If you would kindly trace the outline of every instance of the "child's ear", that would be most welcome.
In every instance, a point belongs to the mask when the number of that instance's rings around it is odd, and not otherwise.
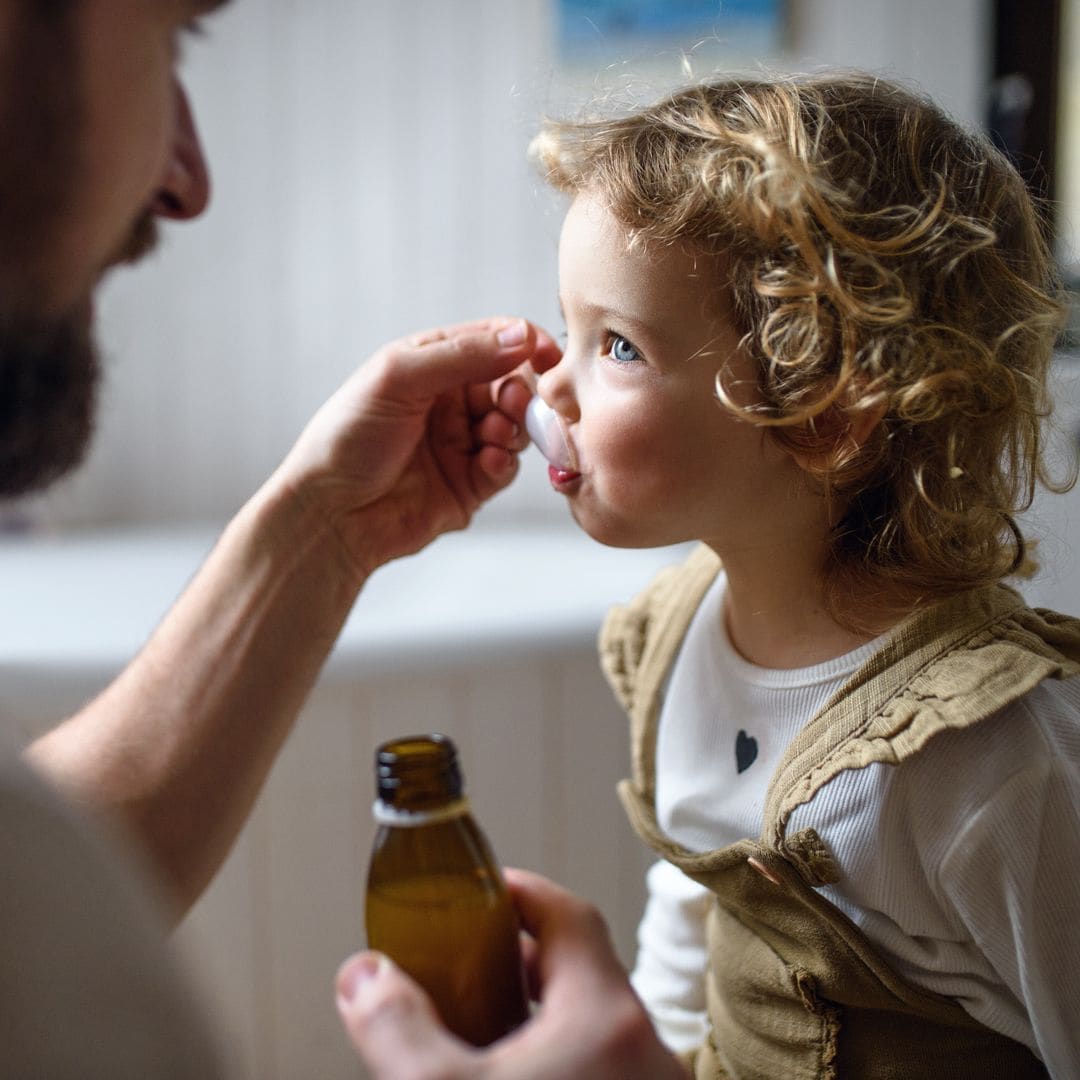
[[[888,402],[884,395],[880,394],[864,399],[847,411],[848,427],[847,436],[861,449],[881,423],[887,410]]]
[[[836,402],[809,422],[806,433],[789,444],[790,452],[796,463],[806,471],[819,476],[834,473],[856,457],[881,424],[889,405],[884,395],[861,396],[853,393],[849,397],[859,397],[854,404],[846,405]]]

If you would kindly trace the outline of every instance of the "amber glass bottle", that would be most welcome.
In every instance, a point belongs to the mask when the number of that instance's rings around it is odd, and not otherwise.
[[[489,845],[472,816],[465,796],[454,743],[443,735],[403,737],[381,745],[376,753],[377,797],[374,810],[378,828],[369,867],[366,898],[366,927],[369,947],[386,953],[428,991],[447,1027],[474,1045],[487,1045],[517,1027],[528,1016],[528,1002],[521,961],[516,913]]]

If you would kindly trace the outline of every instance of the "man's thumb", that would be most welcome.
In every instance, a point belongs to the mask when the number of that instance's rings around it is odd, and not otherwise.
[[[337,1006],[348,1036],[368,1067],[374,1079],[399,1075],[424,1077],[429,1067],[432,1076],[456,1075],[448,1066],[461,1061],[462,1076],[470,1075],[467,1062],[472,1050],[444,1028],[430,999],[419,986],[382,954],[374,952],[361,952],[348,959],[339,970],[336,981]]]

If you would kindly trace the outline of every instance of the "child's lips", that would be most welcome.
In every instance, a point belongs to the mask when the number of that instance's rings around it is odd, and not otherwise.
[[[573,470],[561,468],[555,465],[549,465],[548,471],[549,479],[553,486],[559,489],[563,489],[567,488],[580,478],[581,474]]]

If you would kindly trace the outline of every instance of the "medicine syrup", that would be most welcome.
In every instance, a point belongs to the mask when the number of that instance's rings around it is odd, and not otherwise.
[[[374,811],[378,826],[369,867],[366,898],[366,928],[369,947],[384,952],[426,989],[447,1027],[468,1042],[483,1047],[511,1031],[527,1018],[529,1010],[518,937],[518,918],[489,845],[473,818],[464,792],[454,743],[443,735],[422,735],[397,739],[379,746],[375,760],[377,793]]]

